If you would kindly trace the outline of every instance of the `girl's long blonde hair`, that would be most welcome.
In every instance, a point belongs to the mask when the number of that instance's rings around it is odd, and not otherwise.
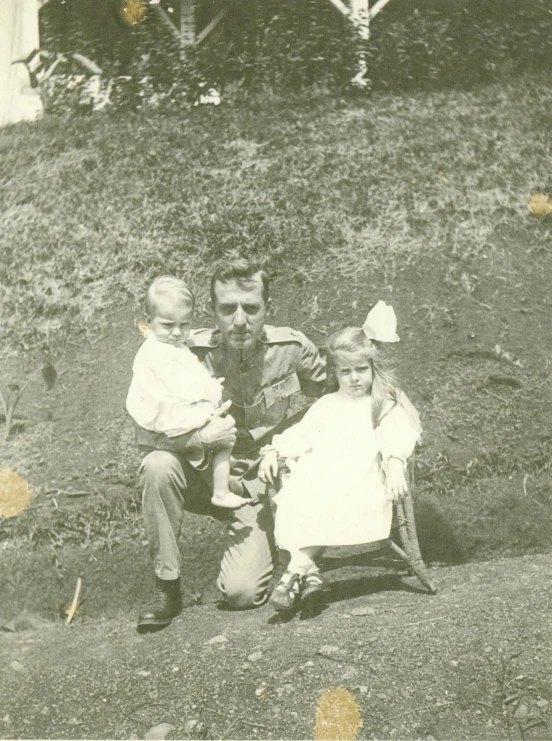
[[[378,425],[383,415],[385,404],[390,401],[396,402],[398,389],[396,376],[393,370],[389,368],[387,359],[382,356],[380,344],[367,338],[362,329],[357,327],[348,327],[335,333],[329,337],[325,345],[327,360],[329,387],[327,391],[335,391],[338,387],[336,372],[336,356],[341,351],[352,353],[362,352],[369,362],[372,368],[373,376],[372,386],[370,394],[372,399],[372,422],[375,429]]]

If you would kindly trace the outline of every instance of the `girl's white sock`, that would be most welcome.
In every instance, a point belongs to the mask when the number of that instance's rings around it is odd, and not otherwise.
[[[316,564],[310,556],[301,550],[291,551],[291,558],[287,570],[302,576],[313,573],[318,573],[319,570]]]

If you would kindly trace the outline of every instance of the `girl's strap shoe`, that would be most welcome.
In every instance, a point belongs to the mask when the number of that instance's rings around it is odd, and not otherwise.
[[[285,611],[292,609],[300,593],[301,587],[301,578],[299,574],[286,571],[279,582],[274,589],[270,598],[269,602],[276,610]]]
[[[320,596],[324,589],[324,583],[322,578],[319,573],[312,573],[303,576],[301,586],[301,601],[302,603],[310,598],[316,597]]]

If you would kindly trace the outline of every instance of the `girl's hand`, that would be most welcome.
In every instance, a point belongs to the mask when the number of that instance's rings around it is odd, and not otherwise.
[[[386,494],[388,501],[397,501],[407,494],[408,489],[404,473],[404,466],[403,461],[397,458],[389,458],[386,467]]]
[[[265,484],[273,484],[278,475],[278,458],[276,450],[272,450],[266,453],[265,453],[259,465],[258,473],[258,477],[261,482]]]

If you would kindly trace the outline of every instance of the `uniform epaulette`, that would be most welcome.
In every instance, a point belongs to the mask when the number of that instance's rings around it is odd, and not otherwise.
[[[217,347],[219,343],[219,337],[215,330],[206,328],[201,329],[196,329],[191,331],[187,342],[188,346],[192,348],[196,347],[207,348]]]
[[[269,344],[276,343],[294,342],[300,344],[301,344],[301,336],[298,331],[288,327],[276,327],[265,325],[263,334],[262,341]]]

